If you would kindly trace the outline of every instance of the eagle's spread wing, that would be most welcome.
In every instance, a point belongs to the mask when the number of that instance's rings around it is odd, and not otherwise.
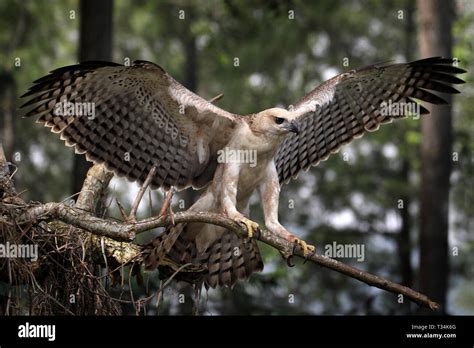
[[[298,118],[301,130],[299,134],[288,136],[279,148],[275,156],[275,160],[280,182],[285,183],[297,176],[299,172],[317,164],[339,150],[341,146],[361,136],[367,131],[377,130],[381,124],[390,122],[394,119],[407,116],[398,112],[386,112],[390,106],[402,106],[406,103],[412,103],[414,98],[434,104],[446,104],[446,101],[430,91],[446,93],[460,93],[448,84],[460,84],[465,82],[453,75],[466,72],[452,65],[455,60],[435,57],[404,64],[396,64],[380,66],[375,65],[344,73],[333,78],[320,85],[296,103],[293,110]],[[420,105],[420,114],[428,113],[427,109]]]
[[[133,181],[143,181],[153,166],[157,167],[152,187],[171,187],[183,188],[191,186],[200,187],[211,181],[216,165],[216,152],[226,144],[238,116],[221,109],[188,90],[176,81],[159,66],[145,61],[137,61],[131,66],[102,62],[87,62],[58,69],[37,80],[24,96],[31,98],[21,107],[29,107],[25,116],[39,116],[38,121],[60,135],[67,145],[74,146],[77,153],[85,153],[89,160],[105,164],[108,169]]]

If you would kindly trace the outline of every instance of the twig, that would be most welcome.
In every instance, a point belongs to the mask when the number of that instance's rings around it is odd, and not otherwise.
[[[221,99],[224,95],[223,93],[220,94],[208,100],[209,103],[213,103]]]
[[[158,312],[162,296],[163,296],[161,291],[157,291],[156,293],[157,299],[156,306],[155,304],[156,310]],[[164,280],[160,280],[159,283],[160,288],[161,288],[163,281]]]
[[[115,199],[116,203],[119,209],[121,215],[124,220],[128,219],[127,218],[127,216],[125,210],[120,202],[116,197]]]
[[[55,303],[69,314],[74,316],[75,314],[66,307],[55,298],[42,289],[35,278],[36,277],[31,277],[32,285],[36,286],[37,289],[45,296]]]
[[[153,166],[149,172],[136,197],[131,209],[128,219],[129,222],[136,222],[136,214],[140,203],[146,190],[150,184],[155,174],[156,170],[156,166]]]
[[[165,215],[168,214],[170,218],[170,222],[174,227],[175,223],[174,214],[171,207],[172,199],[174,194],[174,190],[172,187],[166,192],[165,197],[163,203],[161,210],[160,208],[159,217],[167,216]]]

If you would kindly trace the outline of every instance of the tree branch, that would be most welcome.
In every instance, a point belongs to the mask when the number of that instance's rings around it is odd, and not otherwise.
[[[18,225],[43,221],[59,220],[73,226],[89,232],[94,235],[110,238],[108,245],[109,249],[109,254],[114,256],[118,262],[124,264],[135,261],[140,253],[140,246],[131,243],[137,234],[160,227],[165,227],[175,223],[201,222],[221,226],[243,237],[247,237],[247,232],[236,222],[224,215],[206,212],[193,213],[189,212],[181,212],[174,214],[163,214],[136,222],[132,221],[124,222],[99,218],[90,214],[87,210],[92,210],[108,183],[112,174],[108,173],[103,166],[94,166],[90,169],[75,208],[62,203],[48,203],[31,207],[19,208],[20,212],[15,219]],[[401,294],[410,300],[430,309],[435,310],[439,308],[438,304],[430,300],[427,296],[412,289],[375,275],[363,271],[334,259],[316,253],[305,258],[310,261],[323,267],[333,270],[370,285],[397,294]],[[262,242],[286,253],[293,251],[294,245],[285,239],[273,234],[265,229],[261,229],[256,238]],[[303,250],[298,247],[294,251],[294,255],[304,258]]]
[[[112,172],[107,171],[104,165],[93,165],[89,170],[85,179],[83,185],[76,202],[75,206],[80,209],[94,211],[95,207],[107,188],[109,183],[113,176]]]
[[[134,226],[131,224],[125,224],[108,219],[99,218],[92,215],[85,211],[67,205],[62,203],[47,203],[30,208],[24,213],[19,216],[16,221],[20,225],[37,221],[45,221],[58,220],[89,232],[95,235],[107,237],[117,241],[124,241],[131,242],[135,237]]]
[[[31,208],[19,216],[18,220],[24,223],[32,220],[57,219],[88,231],[93,234],[108,237],[118,241],[130,241],[135,235],[155,228],[168,226],[171,222],[171,217],[167,215],[149,218],[133,223],[124,223],[106,219],[101,219],[84,212],[78,212],[73,208],[57,203],[49,203]],[[316,253],[305,258],[308,260],[323,267],[333,270],[370,285],[396,294],[401,294],[410,300],[433,310],[439,309],[439,305],[431,300],[427,296],[412,289],[375,275],[366,272],[331,258]],[[199,222],[213,224],[223,227],[246,238],[247,233],[241,226],[227,216],[215,213],[203,212],[196,213],[186,212],[174,213],[174,223]],[[273,234],[266,229],[262,229],[256,237],[260,241],[273,247],[280,251],[290,253],[295,245],[285,239]],[[303,250],[297,247],[293,254],[304,259]]]

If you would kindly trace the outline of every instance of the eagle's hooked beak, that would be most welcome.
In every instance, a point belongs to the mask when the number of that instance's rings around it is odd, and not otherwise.
[[[293,120],[287,125],[287,129],[291,132],[296,133],[294,134],[299,134],[300,130],[299,124],[294,120]]]

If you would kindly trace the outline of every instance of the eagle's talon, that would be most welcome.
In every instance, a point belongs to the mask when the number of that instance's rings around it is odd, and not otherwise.
[[[303,251],[303,255],[306,259],[315,252],[315,247],[312,245],[306,243],[305,241],[294,236],[291,236],[290,239],[293,243],[293,247],[292,251],[293,255],[295,251],[297,246],[299,246]]]
[[[286,259],[287,265],[289,267],[293,267],[296,265],[293,262],[293,255],[289,255]]]
[[[259,229],[259,227],[258,223],[244,217],[242,217],[237,220],[240,224],[244,225],[247,231],[247,238],[252,238],[255,232],[256,233],[257,233]]]
[[[289,252],[279,250],[280,254],[287,264],[288,267],[293,267],[296,265],[292,262],[293,260],[293,253],[287,253]]]
[[[312,253],[315,251],[315,247],[312,245],[306,243],[305,241],[298,239],[297,245],[298,244],[303,250],[303,255],[306,259]]]

